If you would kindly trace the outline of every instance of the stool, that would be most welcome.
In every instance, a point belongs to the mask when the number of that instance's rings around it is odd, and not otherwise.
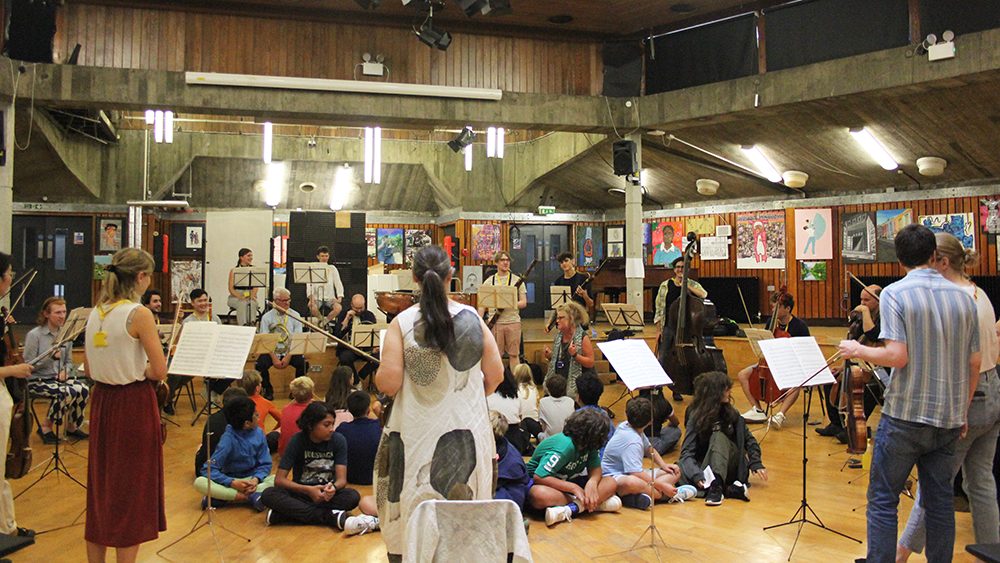
[[[187,394],[193,412],[197,411],[194,386],[193,377],[187,379],[180,387],[175,394],[172,405],[175,409],[180,399],[182,394]]]

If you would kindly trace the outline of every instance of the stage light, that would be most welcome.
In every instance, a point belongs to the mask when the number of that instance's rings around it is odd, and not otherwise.
[[[443,51],[447,50],[452,40],[452,35],[448,32],[442,32],[433,28],[432,20],[429,19],[421,25],[419,29],[415,29],[414,31],[420,41],[425,44]]]
[[[466,17],[472,17],[483,12],[481,11],[488,6],[487,0],[456,0],[456,2],[465,13]]]
[[[455,138],[447,143],[450,148],[455,152],[459,152],[472,143],[475,137],[475,134],[471,126],[465,126]]]
[[[741,148],[746,156],[750,159],[759,173],[770,181],[776,183],[780,183],[782,179],[781,175],[770,161],[764,155],[759,148],[753,145],[743,145]]]
[[[898,164],[883,145],[875,138],[873,134],[864,127],[850,129],[850,132],[854,138],[879,165],[887,171],[891,171],[898,168]]]
[[[510,0],[487,0],[486,5],[481,8],[481,13],[492,17],[510,14],[512,12]]]
[[[264,163],[269,164],[272,162],[273,136],[273,124],[270,122],[264,122],[263,127],[263,137],[262,158]]]

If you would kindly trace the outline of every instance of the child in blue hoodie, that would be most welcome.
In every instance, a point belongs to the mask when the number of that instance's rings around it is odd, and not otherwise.
[[[505,416],[496,411],[490,411],[490,421],[493,428],[498,458],[496,489],[494,499],[506,499],[514,501],[521,510],[523,515],[525,501],[530,487],[528,474],[525,463],[520,453],[505,437],[508,429],[508,423]]]
[[[266,439],[258,424],[258,416],[254,402],[246,396],[234,398],[223,406],[227,427],[211,457],[211,487],[209,491],[208,462],[202,465],[199,476],[193,484],[196,489],[205,496],[202,501],[203,510],[207,505],[207,495],[220,502],[212,502],[216,506],[231,502],[249,502],[261,512],[264,508],[260,501],[261,492],[274,484],[274,476],[270,475],[272,463]]]

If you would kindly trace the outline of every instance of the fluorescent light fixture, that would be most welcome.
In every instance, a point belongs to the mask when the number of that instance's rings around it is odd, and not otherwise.
[[[202,85],[322,91],[330,92],[446,98],[458,98],[480,100],[498,101],[502,99],[503,91],[499,89],[456,87],[385,82],[272,76],[221,73],[185,72],[185,80],[187,85]]]
[[[373,158],[373,183],[377,184],[381,184],[381,127],[374,127]]]
[[[262,158],[264,163],[269,164],[272,162],[273,139],[273,124],[270,122],[264,122],[263,127],[263,139]]]
[[[503,127],[502,127],[497,128],[496,153],[496,157],[502,159],[504,158],[505,130]]]
[[[154,123],[155,114],[154,110],[150,109],[149,109],[145,111],[145,123],[148,125],[153,125]]]
[[[354,186],[354,179],[352,167],[346,164],[336,170],[333,186],[331,188],[329,206],[331,210],[338,211],[342,209],[346,203],[349,192]]]
[[[854,138],[882,168],[888,171],[894,170],[898,168],[898,164],[883,145],[864,127],[858,128],[851,128],[850,132]]]
[[[753,145],[743,145],[741,148],[746,156],[750,159],[759,173],[773,183],[780,183],[782,179],[781,175],[774,166],[764,155],[759,148]]]
[[[163,134],[164,142],[170,144],[173,142],[173,138],[174,116],[173,112],[168,110],[164,112],[164,123],[163,125],[164,129]]]
[[[164,136],[164,113],[160,110],[156,110],[154,113],[154,139],[156,143],[162,143]]]
[[[647,185],[648,177],[648,169],[645,169],[645,168],[640,170],[639,177],[641,186],[645,186]]]
[[[472,145],[470,144],[463,149],[464,153],[465,169],[467,171],[472,171]]]
[[[364,132],[364,168],[363,172],[364,182],[369,184],[372,183],[373,177],[373,172],[374,150],[373,146],[374,142],[374,132],[372,127],[365,127]]]
[[[487,131],[486,154],[487,158],[492,158],[496,157],[496,151],[497,131],[496,127],[490,126]]]
[[[132,200],[127,201],[127,205],[133,207],[171,208],[187,208],[189,205],[187,201],[181,200]]]
[[[272,162],[267,165],[267,169],[264,184],[264,196],[265,204],[270,207],[277,207],[281,202],[287,177],[287,165],[283,162]]]

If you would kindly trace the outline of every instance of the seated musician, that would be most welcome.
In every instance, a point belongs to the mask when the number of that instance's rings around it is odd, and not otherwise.
[[[355,320],[363,324],[373,324],[377,322],[374,313],[366,309],[366,298],[359,293],[352,296],[350,308],[341,311],[333,325],[333,335],[351,344],[352,335]],[[340,365],[348,366],[352,371],[355,385],[363,378],[355,367],[355,362],[362,358],[355,352],[344,345],[337,348],[337,357]],[[374,370],[369,361],[362,370],[366,376]]]
[[[190,292],[189,299],[193,312],[182,320],[182,326],[194,322],[213,322],[217,324],[222,324],[221,317],[212,311],[211,299],[205,290],[197,287]],[[169,391],[169,398],[163,410],[168,414],[173,415],[176,396],[179,391],[191,377],[170,374],[167,379]],[[232,379],[212,378],[207,381],[212,392],[217,394],[221,394],[231,385]]]
[[[660,362],[664,364],[666,353],[673,344],[675,327],[669,326],[667,322],[671,305],[681,294],[680,290],[683,278],[684,260],[683,257],[674,260],[671,265],[675,275],[661,283],[657,292],[654,308],[654,323],[660,331],[659,352]],[[707,292],[699,282],[688,278],[688,290],[690,294],[703,299],[707,297]],[[675,389],[673,395],[674,400],[681,401],[683,396]]]
[[[862,315],[864,337],[867,343],[872,344],[878,341],[880,330],[879,302],[878,297],[882,289],[879,285],[869,285],[861,291],[861,305],[852,311],[852,317],[856,314]],[[885,368],[874,367],[874,371],[861,368],[873,366],[859,366],[853,363],[851,377],[860,377],[865,384],[864,400],[863,404],[866,419],[870,416],[876,405],[881,403],[883,387],[878,377],[872,377],[875,371],[885,372]],[[831,396],[832,385],[824,385],[822,389],[826,400],[827,410],[830,417],[830,424],[823,428],[817,428],[816,432],[823,436],[834,436],[842,443],[846,444],[848,440],[839,407],[840,403],[838,396]],[[839,363],[831,367],[831,371],[839,381],[843,365]],[[868,310],[868,315],[863,315],[862,308]]]
[[[308,307],[311,315],[320,319],[322,326],[330,323],[341,314],[343,308],[341,300],[344,295],[344,288],[337,267],[329,263],[330,253],[328,246],[319,246],[316,252],[316,262],[326,264],[326,284],[312,283],[306,284],[306,289],[308,300]]]
[[[273,367],[277,369],[284,369],[290,365],[295,368],[295,377],[300,377],[306,374],[305,358],[300,354],[294,355],[288,355],[292,334],[303,333],[303,324],[283,311],[288,311],[298,316],[297,312],[290,308],[291,300],[290,292],[285,288],[278,288],[273,291],[275,307],[270,310],[262,316],[258,330],[259,334],[279,334],[279,339],[274,352],[259,355],[255,364],[255,368],[262,378],[263,388],[262,395],[269,400],[273,400],[273,390],[268,371]]]
[[[155,289],[147,289],[141,297],[141,304],[149,309],[153,314],[155,319],[158,319],[162,308],[162,297],[160,291]]]
[[[59,441],[52,424],[60,425],[66,420],[67,437],[85,439],[89,435],[80,429],[84,419],[84,413],[89,395],[89,387],[82,381],[68,376],[73,372],[72,351],[72,342],[67,342],[51,355],[38,363],[27,381],[29,393],[33,396],[51,399],[50,407],[39,431],[45,444],[53,444]],[[38,325],[27,333],[24,343],[24,361],[31,361],[48,351],[52,346],[67,318],[67,309],[65,299],[50,296],[44,301],[37,320]]]
[[[489,315],[499,314],[499,318],[493,328],[493,332],[501,355],[506,354],[509,360],[509,367],[513,370],[520,362],[521,320],[519,310],[527,307],[527,287],[522,283],[518,289],[518,302],[516,308],[498,310],[490,308]],[[515,286],[521,278],[511,271],[511,257],[506,251],[499,251],[496,256],[497,272],[484,280],[483,285],[502,285]],[[479,313],[481,317],[486,311],[486,307],[479,307]]]
[[[790,293],[781,293],[774,303],[774,330],[787,332],[791,337],[807,337],[811,335],[806,324],[800,319],[791,314],[794,307],[794,299]],[[753,364],[742,369],[738,375],[738,379],[751,408],[742,415],[746,422],[764,422],[768,419],[765,411],[760,408],[760,402],[753,398],[750,385],[750,379],[751,373],[758,364]],[[777,412],[771,418],[771,424],[776,428],[780,429],[786,418],[785,414],[798,398],[799,390],[796,389],[788,393],[785,397]]]
[[[552,285],[569,287],[572,300],[584,307],[588,312],[592,311],[594,304],[594,300],[589,291],[582,286],[587,276],[578,272],[573,254],[566,252],[559,255],[557,259],[563,275],[555,280]]]

